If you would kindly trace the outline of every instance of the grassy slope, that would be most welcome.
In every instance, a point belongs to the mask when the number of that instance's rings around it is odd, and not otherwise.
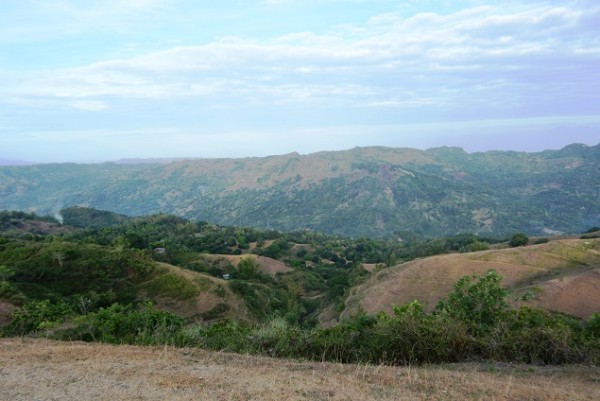
[[[553,241],[544,244],[525,247],[486,251],[473,253],[441,255],[417,260],[383,270],[375,274],[365,283],[351,290],[351,296],[347,299],[342,317],[353,314],[362,309],[369,313],[384,311],[391,312],[391,304],[400,305],[417,299],[430,310],[452,291],[453,285],[460,277],[495,269],[504,277],[504,285],[515,290],[515,296],[530,291],[536,296],[530,303],[543,308],[567,313],[587,319],[592,313],[600,311],[600,239],[591,239],[585,240],[571,239]]]
[[[140,281],[125,283],[126,272],[122,277],[113,275],[109,280],[113,283],[113,288],[118,294],[122,291],[133,294],[134,298],[143,301],[150,300],[160,309],[168,311],[190,320],[213,320],[217,318],[230,318],[240,320],[253,321],[254,319],[245,306],[244,301],[230,290],[228,282],[208,275],[184,269],[163,263],[156,263],[155,269],[149,274],[145,276],[140,276]],[[8,323],[12,312],[17,308],[9,299],[0,299],[0,327]],[[49,287],[53,282],[38,281],[37,285],[41,288]],[[102,279],[94,278],[89,278],[90,282],[102,281]],[[69,291],[71,284],[67,284],[65,291]],[[71,279],[70,283],[76,282],[81,279]],[[109,288],[105,283],[103,289]],[[93,247],[99,249],[103,248]]]
[[[227,281],[204,274],[184,269],[163,263],[158,264],[162,272],[150,281],[140,285],[140,296],[151,298],[159,309],[165,310],[187,319],[194,320],[210,320],[216,316],[210,316],[211,311],[218,311],[214,308],[224,308],[219,305],[226,305],[226,310],[218,314],[219,318],[229,318],[243,320],[252,320],[242,300],[229,289]]]
[[[237,255],[229,255],[209,254],[201,255],[213,259],[217,259],[221,258],[226,260],[230,262],[234,267],[237,267],[242,258],[250,258],[255,260],[260,266],[263,273],[271,275],[275,275],[279,273],[288,273],[293,271],[293,269],[282,262],[278,260],[269,257],[253,255],[249,254]]]
[[[445,400],[449,401],[488,400],[534,400],[539,401],[562,400],[587,400],[600,399],[599,368],[582,366],[540,367],[509,365],[462,364],[436,367],[395,367],[309,363],[204,351],[199,349],[176,349],[165,347],[116,346],[101,344],[71,343],[24,339],[0,339],[0,371],[2,375],[0,398],[4,400],[59,399],[67,401],[144,399],[149,400],[349,400]]]

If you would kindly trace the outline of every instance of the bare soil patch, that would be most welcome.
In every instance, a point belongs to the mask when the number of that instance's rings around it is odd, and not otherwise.
[[[310,363],[213,352],[190,348],[117,346],[101,344],[73,343],[26,339],[0,339],[0,400],[59,400],[63,401],[116,400],[335,400],[361,401],[370,400],[525,400],[547,401],[552,400],[600,400],[600,370],[596,367],[577,366],[541,367],[506,365],[466,364],[428,367],[402,367],[347,365],[324,363]]]

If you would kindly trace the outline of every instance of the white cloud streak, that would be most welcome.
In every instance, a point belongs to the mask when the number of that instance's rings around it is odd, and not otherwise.
[[[528,5],[517,11],[489,6],[471,8],[450,14],[422,13],[406,18],[395,12],[374,16],[365,25],[338,27],[325,34],[297,32],[266,40],[225,37],[203,45],[174,47],[136,57],[104,61],[82,67],[27,73],[12,80],[13,84],[2,90],[5,98],[62,101],[77,109],[101,111],[110,107],[110,98],[161,100],[176,98],[204,98],[214,103],[248,102],[261,104],[302,103],[325,101],[355,106],[411,109],[435,105],[448,109],[459,103],[500,107],[524,107],[555,91],[558,97],[561,90],[573,97],[591,84],[579,81],[578,76],[593,73],[591,86],[598,86],[600,55],[599,30],[582,29],[591,20],[598,20],[600,13],[597,7],[590,8],[584,3],[573,2],[561,7]],[[111,1],[113,7],[100,7],[97,1],[94,7],[83,10],[67,2],[52,2],[52,6],[61,8],[81,22],[101,18],[111,13],[122,14],[158,10],[162,5],[160,1],[146,0],[123,2]]]

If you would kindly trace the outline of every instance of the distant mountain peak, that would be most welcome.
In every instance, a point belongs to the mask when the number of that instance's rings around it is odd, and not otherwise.
[[[141,165],[120,164],[76,165],[39,165],[35,168],[0,168],[0,210],[32,210],[52,214],[68,205],[80,204],[133,216],[142,214],[165,213],[223,224],[261,228],[268,227],[284,231],[303,229],[350,236],[390,236],[405,229],[426,236],[450,235],[467,232],[506,235],[519,231],[545,236],[544,229],[572,233],[600,225],[600,209],[598,165],[600,147],[575,144],[560,150],[530,153],[526,152],[502,151],[468,153],[458,147],[437,147],[425,151],[411,148],[366,147],[301,155],[296,152],[277,156],[245,158],[185,159],[167,164],[175,159],[145,159]]]

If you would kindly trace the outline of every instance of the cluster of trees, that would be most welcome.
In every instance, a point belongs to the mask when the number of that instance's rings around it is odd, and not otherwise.
[[[323,265],[341,268],[350,268],[358,263],[371,263],[384,264],[389,266],[416,258],[451,252],[466,252],[489,249],[489,245],[505,241],[507,239],[486,238],[471,234],[462,234],[449,237],[430,239],[421,238],[409,233],[397,233],[403,237],[399,239],[349,238],[322,234],[307,230],[285,233],[269,230],[218,226],[203,222],[194,222],[174,216],[161,214],[122,220],[124,216],[108,214],[105,225],[100,223],[99,216],[104,216],[108,213],[85,208],[69,208],[62,211],[65,225],[73,219],[76,224],[87,228],[65,235],[66,239],[106,245],[120,244],[122,246],[150,251],[156,248],[165,248],[168,252],[162,255],[159,260],[180,265],[195,259],[196,253],[229,254],[237,255],[251,253],[287,261],[294,266],[307,265]],[[293,245],[306,245],[299,252]],[[87,210],[90,218],[85,218]]]

